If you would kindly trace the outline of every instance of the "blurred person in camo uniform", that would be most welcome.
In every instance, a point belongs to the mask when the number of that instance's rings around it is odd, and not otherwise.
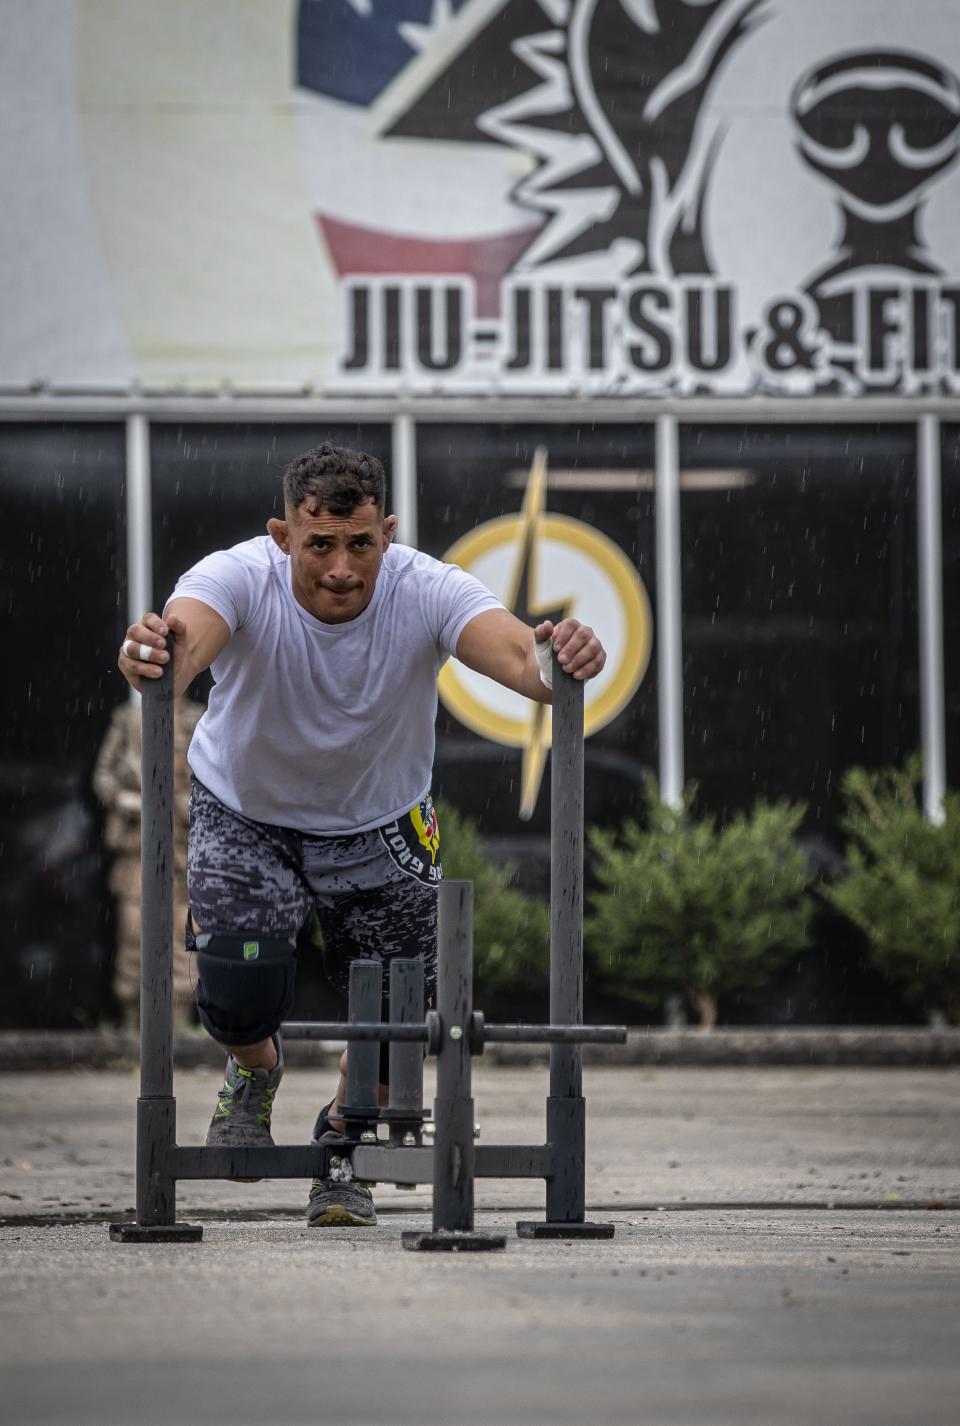
[[[106,811],[104,842],[113,857],[108,882],[117,904],[117,930],[113,988],[124,1026],[135,1029],[139,1022],[140,932],[141,723],[139,704],[129,700],[115,709],[97,759],[93,777],[94,790]],[[185,753],[204,706],[183,698],[176,703],[175,718],[174,844],[175,848],[173,992],[175,1017],[179,1024],[195,1022],[195,993],[190,974],[190,963],[180,933],[187,919],[186,868],[190,774]]]

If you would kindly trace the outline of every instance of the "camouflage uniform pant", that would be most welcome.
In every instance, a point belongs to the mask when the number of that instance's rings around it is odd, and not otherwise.
[[[140,948],[141,911],[139,897],[119,894],[117,898],[117,946],[112,989],[120,1006],[124,1023],[135,1026],[139,1017]],[[195,996],[191,963],[182,944],[181,929],[186,924],[187,908],[178,885],[179,896],[174,899],[173,990],[176,1019],[192,1018],[182,1013],[192,1009]]]

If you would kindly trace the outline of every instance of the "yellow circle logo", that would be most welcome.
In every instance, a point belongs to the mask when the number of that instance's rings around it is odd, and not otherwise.
[[[649,599],[639,574],[618,545],[583,522],[545,512],[546,458],[539,451],[530,474],[522,512],[484,523],[456,542],[443,557],[474,575],[513,611],[523,607],[529,617],[574,617],[594,628],[607,650],[607,663],[599,676],[585,684],[585,735],[590,736],[615,718],[631,700],[648,667],[652,646],[652,617]],[[464,726],[496,743],[524,749],[520,816],[532,816],[550,741],[550,709],[533,703],[451,659],[441,672],[438,687],[444,705]]]

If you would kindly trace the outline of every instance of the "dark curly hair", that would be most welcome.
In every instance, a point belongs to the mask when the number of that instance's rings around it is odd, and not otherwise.
[[[295,511],[305,499],[311,499],[335,517],[349,516],[358,505],[371,501],[382,511],[385,505],[386,484],[383,466],[379,459],[367,453],[337,446],[330,442],[323,443],[295,457],[283,471],[283,489],[285,505],[288,511]]]

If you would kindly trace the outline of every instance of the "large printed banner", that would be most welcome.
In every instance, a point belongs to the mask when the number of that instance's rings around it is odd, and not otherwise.
[[[271,386],[334,392],[464,394],[910,393],[960,390],[960,22],[956,0],[412,0],[38,0],[29,7],[5,0],[4,107],[4,183],[31,201],[9,207],[0,246],[0,280],[8,319],[0,336],[0,381]]]

